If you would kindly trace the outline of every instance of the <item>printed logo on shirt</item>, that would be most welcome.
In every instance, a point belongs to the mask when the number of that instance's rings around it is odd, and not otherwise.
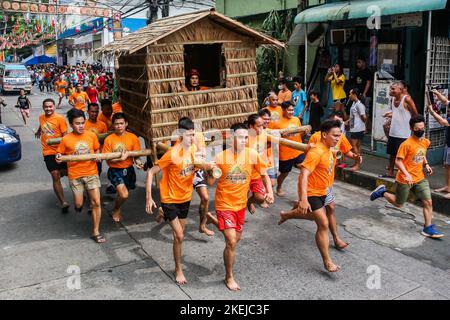
[[[98,135],[99,133],[97,128],[93,127],[92,126],[89,130],[94,133]]]
[[[194,174],[195,170],[194,166],[191,160],[189,159],[184,159],[183,162],[183,166],[181,171],[180,172],[180,176],[183,177],[187,177],[193,174]]]
[[[120,142],[118,143],[116,143],[113,148],[113,152],[126,152],[127,150],[126,145],[124,143]]]
[[[329,175],[331,175],[333,171],[334,158],[332,154],[331,154],[329,158],[328,174]]]
[[[82,140],[76,143],[74,149],[74,153],[72,154],[76,155],[89,154],[90,152],[89,144],[86,142]]]
[[[231,169],[227,175],[225,179],[232,183],[233,184],[245,184],[247,181],[247,174],[245,170],[238,164],[235,164]]]
[[[276,122],[280,120],[281,116],[278,112],[272,112],[271,115],[271,121]]]
[[[78,96],[77,99],[77,103],[85,103],[86,102],[83,96]]]
[[[419,148],[414,156],[413,155],[412,161],[413,163],[418,164],[423,163],[424,157],[425,159],[426,151],[424,149],[420,148]]]
[[[42,132],[45,136],[49,137],[54,135],[55,133],[55,129],[53,125],[54,124],[48,123],[50,122],[45,122],[42,126]]]

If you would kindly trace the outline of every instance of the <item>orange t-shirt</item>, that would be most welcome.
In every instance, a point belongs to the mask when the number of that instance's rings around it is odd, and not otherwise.
[[[74,92],[69,98],[69,100],[74,102],[74,108],[78,109],[84,112],[86,111],[86,105],[89,101],[89,98],[86,92],[83,91],[79,93],[78,92]]]
[[[268,168],[274,167],[273,166],[272,151],[271,147],[267,148],[267,134],[265,130],[259,135],[249,135],[248,144],[248,148],[255,150],[266,164]],[[254,171],[252,175],[252,180],[261,178],[259,172]]]
[[[215,195],[215,205],[216,211],[238,211],[246,207],[251,178],[254,171],[261,175],[266,173],[267,165],[261,158],[255,150],[246,148],[239,155],[235,155],[230,147],[216,156],[215,160],[216,166],[222,170],[222,175],[218,182]]]
[[[111,127],[112,123],[112,116],[110,117],[109,118],[104,115],[102,111],[98,116],[97,121],[101,121],[101,122],[105,123],[105,124],[108,130]]]
[[[58,148],[57,152],[66,155],[79,155],[93,153],[101,148],[96,135],[90,131],[86,131],[80,135],[70,133],[64,136]],[[78,178],[96,175],[98,174],[98,170],[97,163],[93,161],[82,161],[78,162],[67,162],[69,180],[79,179]]]
[[[167,151],[160,160],[155,163],[162,169],[162,178],[160,184],[160,195],[161,203],[171,204],[172,203],[183,203],[191,200],[193,191],[194,170],[194,148],[189,148],[186,152],[180,143]]]
[[[114,152],[131,151],[136,151],[140,150],[140,142],[137,136],[130,132],[126,132],[121,136],[119,136],[114,133],[111,134],[105,138],[102,153]],[[117,162],[107,161],[109,167],[114,168],[127,168],[133,165],[133,157],[128,157],[126,160]]]
[[[112,105],[112,112],[113,114],[121,112],[123,112],[122,106],[120,102],[117,102]]]
[[[396,156],[397,158],[401,159],[407,171],[411,176],[413,180],[413,183],[417,183],[426,178],[423,171],[423,163],[426,156],[427,149],[430,145],[430,141],[426,138],[420,139],[413,137],[408,137],[400,146]],[[407,184],[404,174],[399,170],[396,177],[396,181],[402,184]]]
[[[280,106],[272,107],[274,106],[269,106],[264,109],[270,110],[271,116],[270,122],[268,126],[269,129],[274,129],[274,128],[278,121],[282,118],[283,114],[282,108]]]
[[[343,133],[342,134],[337,144],[334,148],[334,150],[338,150],[343,154],[345,154],[351,151],[352,147],[350,143]],[[311,136],[309,140],[309,144],[314,144],[314,145],[320,142],[321,140],[321,133],[322,132],[318,131]],[[336,157],[333,166],[333,171],[330,177],[330,185],[332,185],[334,181],[335,173],[335,166],[337,161]]]
[[[335,160],[333,154],[330,149],[326,145],[321,142],[318,142],[313,149],[312,147],[307,153],[305,159],[301,165],[303,167],[312,173],[308,176],[308,186],[307,195],[308,197],[315,196],[325,196],[327,193],[327,189],[330,185],[330,177],[332,173],[334,166],[334,162]],[[299,175],[300,180],[301,175]]]
[[[281,105],[281,103],[287,101],[291,101],[292,92],[289,89],[284,92],[281,90],[279,91],[278,96],[278,101]]]
[[[88,130],[96,134],[96,135],[105,133],[107,132],[107,128],[105,123],[101,121],[99,121],[93,122],[88,119],[85,123],[85,130]]]
[[[297,150],[281,145],[280,143],[279,148],[279,160],[284,161],[290,160],[296,158],[304,152]],[[284,117],[282,117],[277,123],[274,128],[275,129],[295,128],[301,126],[301,123],[298,117],[293,117],[289,119]],[[292,134],[283,135],[282,138],[301,143],[302,141],[301,133],[290,133]]]
[[[58,145],[53,145],[51,146],[47,145],[46,140],[54,138],[59,138],[63,136],[63,134],[67,133],[68,129],[66,122],[63,116],[55,113],[49,117],[47,117],[43,114],[39,116],[39,120],[41,132],[41,141],[42,151],[44,156],[51,155],[55,155],[57,152]]]
[[[62,80],[61,81],[57,81],[56,80],[55,85],[57,89],[57,92],[63,94],[64,96],[66,88],[68,87],[68,83],[66,81]]]

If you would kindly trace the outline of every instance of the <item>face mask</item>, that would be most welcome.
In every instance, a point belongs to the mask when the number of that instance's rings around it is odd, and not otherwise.
[[[423,130],[419,130],[417,131],[413,131],[413,132],[415,136],[420,138],[421,137],[424,135],[425,131]]]
[[[268,99],[265,103],[266,106],[270,106],[270,103]]]

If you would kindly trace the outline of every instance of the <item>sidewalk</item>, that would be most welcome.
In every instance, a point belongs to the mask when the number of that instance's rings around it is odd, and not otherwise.
[[[378,185],[385,184],[389,191],[394,192],[395,190],[394,184],[395,180],[390,178],[381,178],[380,176],[386,172],[385,168],[388,164],[388,159],[383,158],[368,154],[363,152],[363,162],[361,170],[354,172],[349,171],[348,168],[354,161],[350,159],[346,159],[345,163],[347,163],[348,167],[344,169],[336,168],[336,178],[342,181],[371,190],[375,189]],[[444,169],[443,165],[437,165],[432,167],[433,171],[433,175],[425,175],[429,181],[432,192],[433,210],[440,213],[450,215],[450,199],[446,199],[440,194],[433,191],[433,190],[444,185]],[[410,195],[408,201],[414,203],[415,199]]]

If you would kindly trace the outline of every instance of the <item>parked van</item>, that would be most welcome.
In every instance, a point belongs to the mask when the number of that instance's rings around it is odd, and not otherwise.
[[[1,93],[5,92],[18,91],[21,89],[23,89],[28,93],[32,90],[32,83],[29,71],[24,64],[16,64],[2,63],[0,66],[0,91]]]

